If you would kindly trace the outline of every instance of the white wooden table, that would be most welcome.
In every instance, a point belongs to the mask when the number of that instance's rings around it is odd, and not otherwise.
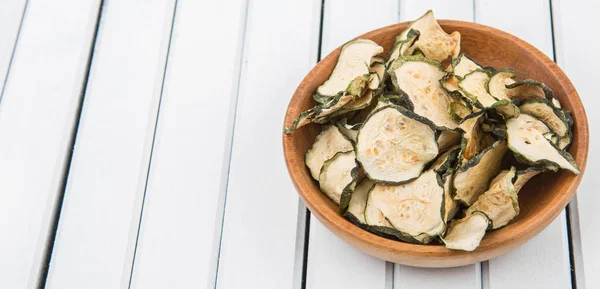
[[[458,0],[380,0],[376,1],[342,0],[104,0],[2,0],[0,10],[0,288],[104,289],[113,288],[325,288],[404,288],[495,288],[600,288],[600,224],[598,220],[600,156],[594,152],[600,132],[598,89],[600,42],[596,24],[600,2],[580,0]],[[472,21],[500,28],[529,42],[556,60],[575,84],[587,109],[591,130],[591,151],[586,174],[576,196],[567,209],[542,233],[523,246],[489,262],[448,269],[421,269],[394,264],[370,257],[340,241],[309,214],[299,200],[285,169],[281,145],[281,129],[285,108],[298,83],[318,59],[352,37],[388,24],[414,19],[432,8],[438,18]]]

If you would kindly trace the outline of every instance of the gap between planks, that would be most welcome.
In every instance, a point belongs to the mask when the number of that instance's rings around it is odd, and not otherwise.
[[[178,0],[175,1],[169,34],[168,44],[166,54],[164,67],[162,75],[161,89],[157,108],[156,117],[153,126],[153,134],[150,149],[150,155],[149,155],[144,186],[144,191],[141,202],[139,213],[139,218],[137,223],[137,227],[135,235],[135,240],[133,250],[131,266],[129,268],[129,279],[127,283],[129,288],[131,287],[132,277],[134,269],[138,244],[143,218],[144,207],[150,174],[150,170],[152,165],[152,158],[154,150],[156,138],[157,126],[159,121],[165,83],[165,76],[166,76],[173,37],[174,24],[177,13]],[[127,268],[123,269],[127,271]]]
[[[4,79],[0,79],[0,105],[1,105],[3,94],[4,96],[4,89],[8,80],[9,73],[11,68],[16,49],[20,38],[21,30],[25,17],[29,1],[30,0],[26,0],[21,14],[21,18],[18,27],[17,34],[15,38],[15,40],[13,44],[13,49],[12,49],[10,58],[7,66],[6,73],[4,76]]]

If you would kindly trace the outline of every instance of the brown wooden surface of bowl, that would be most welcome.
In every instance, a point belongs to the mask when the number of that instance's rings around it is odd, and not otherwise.
[[[557,173],[538,175],[525,185],[519,194],[520,214],[505,227],[488,232],[477,249],[472,252],[450,250],[441,245],[420,245],[404,243],[383,238],[363,230],[348,221],[337,213],[337,205],[320,192],[318,183],[313,180],[304,162],[305,154],[312,145],[316,136],[320,131],[320,124],[311,124],[283,137],[284,154],[287,167],[293,182],[300,196],[317,219],[338,236],[351,245],[369,254],[389,261],[407,265],[423,267],[448,267],[465,265],[494,258],[522,244],[536,235],[551,223],[560,213],[574,194],[584,172],[588,153],[588,124],[586,114],[575,88],[560,68],[544,54],[531,45],[516,37],[496,29],[478,24],[460,21],[440,20],[441,25],[446,32],[458,31],[462,34],[461,50],[483,65],[498,68],[511,67],[517,74],[517,79],[531,78],[543,82],[550,87],[564,108],[572,113],[574,121],[573,134],[573,142],[569,150],[575,159],[581,171],[579,176],[563,169]],[[315,103],[312,97],[317,87],[328,78],[336,63],[340,52],[339,47],[322,60],[311,70],[298,87],[289,104],[284,123],[287,128],[299,113],[313,107]],[[358,37],[374,40],[385,49],[384,56],[388,53],[397,34],[407,27],[408,23],[400,23],[369,32]]]

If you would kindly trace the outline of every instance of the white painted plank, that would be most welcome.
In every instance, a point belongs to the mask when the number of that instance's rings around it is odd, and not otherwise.
[[[0,99],[9,68],[10,62],[16,42],[22,18],[23,17],[26,4],[26,0],[13,0],[9,1],[0,1]]]
[[[590,148],[596,148],[600,142],[600,116],[597,112],[600,102],[597,97],[597,81],[600,77],[600,73],[598,69],[598,59],[589,53],[581,53],[585,51],[600,51],[600,40],[596,37],[589,37],[590,30],[584,28],[589,26],[597,17],[596,12],[600,10],[600,2],[580,0],[572,1],[557,0],[552,2],[554,14],[554,25],[556,50],[558,63],[566,73],[574,84],[587,110],[587,115],[590,126]],[[597,271],[600,266],[600,250],[598,244],[600,237],[600,223],[598,223],[598,211],[596,207],[600,200],[597,190],[600,185],[600,180],[596,177],[600,171],[600,155],[592,149],[589,156],[585,175],[582,180],[576,196],[576,206],[570,207],[572,235],[575,257],[575,272],[577,279],[577,288],[600,288],[600,276]]]
[[[325,288],[377,288],[384,289],[386,285],[386,262],[368,255],[349,245],[325,228],[315,217],[311,215],[309,242],[306,288],[316,289]],[[365,5],[364,1],[356,0],[349,1],[339,0],[325,1],[322,40],[322,58],[342,44],[359,35],[378,28],[392,24],[397,22],[398,5],[396,0],[385,0],[371,1],[369,5]],[[348,22],[347,19],[354,19]]]
[[[230,173],[228,183],[217,283],[217,288],[291,288],[295,268],[296,228],[298,220],[299,199],[291,182],[284,164],[281,140],[282,124],[287,104],[298,84],[314,64],[317,50],[320,14],[320,1],[267,0],[250,2],[246,29],[242,70],[232,150]]]
[[[70,154],[72,132],[76,119],[83,85],[86,75],[88,59],[94,35],[100,1],[67,0],[63,1],[30,1],[20,33],[18,47],[14,55],[9,78],[6,84],[0,107],[0,207],[0,275],[0,288],[37,288],[49,234],[57,200],[61,189],[67,158]]]
[[[439,269],[428,269],[397,265],[396,267],[394,281],[395,289],[411,289],[456,288],[473,289],[481,287],[481,268],[479,263],[462,267]],[[448,19],[468,21],[474,21],[473,0],[452,1],[438,0],[429,0],[427,1],[401,1],[400,12],[400,21],[411,21],[416,19],[425,13],[428,9],[432,9],[437,19]]]
[[[403,22],[415,20],[427,12],[427,10],[432,10],[437,19],[446,19],[468,21],[473,21],[474,19],[473,0],[457,0],[453,1],[439,0],[421,0],[417,1],[407,0],[400,0],[400,21]]]
[[[104,5],[79,127],[51,261],[46,288],[66,289],[71,288],[125,288],[129,282],[153,136],[164,72],[175,1],[169,0],[160,0],[140,1],[106,1]]]
[[[522,246],[504,255],[489,261],[489,285],[491,289],[502,288],[570,288],[571,284],[569,264],[569,256],[565,214],[563,213],[540,234]],[[476,1],[476,18],[478,22],[506,31],[529,42],[552,58],[553,52],[550,11],[549,0],[524,1],[512,0],[510,1]],[[507,21],[506,15],[510,15],[511,20]]]
[[[222,215],[222,201],[223,182],[227,177],[233,119],[231,105],[235,102],[242,44],[245,21],[246,5],[245,0],[229,1],[202,1],[178,0],[177,9],[156,135],[133,273],[131,288],[206,288],[214,288]]]
[[[479,264],[448,268],[441,268],[429,269],[407,266],[396,266],[394,282],[395,286],[394,289],[428,289],[441,288],[470,289],[481,288],[481,272]]]

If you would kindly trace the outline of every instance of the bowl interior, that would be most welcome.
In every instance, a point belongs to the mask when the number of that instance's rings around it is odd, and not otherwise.
[[[507,226],[487,233],[479,248],[473,252],[469,258],[462,258],[464,264],[491,258],[505,252],[532,237],[549,224],[562,210],[572,196],[584,170],[588,147],[588,132],[586,116],[577,93],[562,71],[544,54],[518,38],[490,27],[466,22],[441,20],[440,23],[446,32],[459,31],[462,35],[461,50],[483,66],[491,66],[498,69],[508,67],[515,70],[518,80],[530,78],[543,82],[550,87],[565,109],[572,112],[575,123],[573,128],[574,138],[569,151],[577,161],[582,173],[577,176],[563,170],[556,173],[538,175],[525,185],[519,194],[520,214]],[[353,225],[337,214],[337,206],[319,191],[318,183],[313,181],[304,163],[304,157],[320,130],[320,125],[310,124],[284,137],[284,148],[288,168],[299,193],[313,213],[329,228],[348,242],[359,247],[374,246],[379,250],[387,251],[386,255],[366,251],[382,258],[397,262],[420,266],[432,266],[459,265],[463,263],[450,262],[444,263],[443,260],[455,256],[464,256],[469,253],[449,250],[440,245],[414,245],[388,240],[368,233]],[[320,62],[306,77],[298,88],[290,103],[284,125],[289,126],[295,116],[315,105],[312,95],[318,86],[327,79],[334,67],[340,52],[339,47]],[[373,40],[384,47],[386,56],[394,41],[395,36],[406,27],[406,22],[370,32],[359,37]],[[403,257],[406,253],[417,258],[422,256],[439,263],[413,262]]]

